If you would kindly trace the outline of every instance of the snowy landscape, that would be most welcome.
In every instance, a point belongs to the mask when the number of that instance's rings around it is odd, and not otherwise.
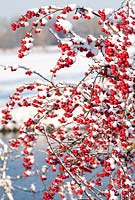
[[[4,50],[0,50],[0,132],[2,133],[0,139],[0,196],[1,200],[21,200],[25,198],[24,194],[26,191],[28,200],[61,200],[135,200],[135,0],[125,0],[118,9],[106,8],[97,11],[91,8],[74,4],[69,4],[63,7],[58,7],[54,5],[29,9],[15,21],[11,25],[12,31],[25,30],[24,37],[19,41],[20,49]],[[96,17],[98,20],[98,25],[102,33],[99,35],[89,34],[83,35],[74,29],[72,21],[86,20],[90,21]],[[54,37],[57,41],[57,46],[33,47],[36,43],[35,37],[39,35],[43,28],[48,30],[50,35]],[[50,21],[54,23],[51,29]]]
[[[1,51],[0,56],[1,64],[6,66],[19,65],[27,67],[40,73],[45,77],[49,79],[51,76],[50,69],[54,68],[56,63],[60,56],[60,52],[57,47],[53,46],[49,46],[44,49],[40,47],[38,48],[34,48],[31,53],[23,59],[22,60],[17,57],[17,49],[11,50]],[[15,91],[16,87],[23,85],[25,83],[29,83],[36,80],[43,80],[37,76],[34,75],[29,77],[25,75],[25,71],[22,69],[20,69],[16,71],[11,73],[10,69],[8,70],[4,70],[1,66],[0,73],[0,108],[4,108],[5,104],[8,102],[9,98],[10,95]],[[63,70],[62,70],[58,73],[55,81],[57,82],[59,81],[65,83],[76,83],[82,77],[83,77],[85,71],[87,71],[88,67],[88,58],[84,59],[83,55],[82,55],[77,58],[77,59],[76,63],[71,68],[67,68]],[[26,117],[25,110],[24,113],[22,108],[21,113],[21,115],[15,112],[16,113],[14,117],[15,120],[20,123]],[[10,126],[10,122],[8,126],[6,127]],[[28,65],[29,62],[29,67]]]
[[[50,69],[54,68],[56,63],[60,56],[60,52],[57,47],[51,47],[49,46],[44,49],[42,48],[36,48],[32,50],[31,54],[24,58],[22,60],[17,57],[17,49],[13,50],[8,50],[2,51],[1,49],[0,56],[0,60],[2,65],[9,66],[19,65],[24,66],[36,71],[40,72],[43,76],[47,78],[51,77]],[[16,87],[17,86],[21,85],[24,83],[39,79],[39,77],[36,78],[34,75],[31,77],[26,76],[24,70],[19,70],[13,73],[12,74],[10,70],[4,70],[1,66],[0,77],[0,106],[5,105],[2,103],[6,101],[4,100],[8,100],[8,96],[13,92]],[[63,70],[62,70],[57,74],[56,81],[67,82],[75,83],[77,81],[82,77],[85,71],[87,71],[88,67],[88,60],[86,57],[85,59],[82,55],[77,58],[77,62],[71,68],[67,68]]]
[[[34,48],[31,54],[26,57],[22,60],[18,59],[16,49],[12,50],[1,51],[0,56],[1,64],[6,66],[15,65],[19,65],[28,67],[39,72],[47,78],[51,77],[50,71],[55,65],[60,55],[57,47],[50,46],[44,49],[42,48]],[[25,71],[20,69],[16,71],[11,73],[11,70],[4,70],[2,67],[0,70],[0,108],[4,108],[5,105],[8,101],[11,94],[15,91],[16,87],[23,85],[24,83],[28,83],[39,79],[39,77],[34,75],[29,77],[25,75]],[[76,62],[72,68],[67,68],[59,72],[56,78],[56,82],[61,81],[59,82],[75,83],[83,77],[85,71],[87,71],[88,64],[88,60],[81,55]],[[18,190],[13,191],[14,198],[17,199],[18,197],[22,200],[27,196],[27,200],[31,200],[33,198],[32,194],[27,191],[26,188],[30,188],[32,183],[36,186],[36,190],[41,190],[43,186],[40,180],[36,176],[26,179],[21,179],[15,182],[15,185],[18,186]],[[35,157],[36,163],[39,168],[44,165],[44,157],[45,159],[44,150],[46,146],[44,137],[40,137],[37,144],[37,148],[35,150]],[[14,120],[18,123],[15,125],[9,122],[10,123],[5,126],[11,130],[11,126],[19,127],[24,119],[33,114],[32,109],[26,112],[24,108],[20,109],[19,107],[19,113],[17,108],[14,111]],[[23,168],[19,168],[22,163],[22,158],[18,156],[18,159],[13,162],[12,159],[9,159],[9,166],[10,170],[6,171],[12,176],[17,176],[22,173]],[[16,137],[13,133],[9,133],[6,137],[2,136],[0,137],[7,143],[9,139]],[[42,197],[42,192],[35,194],[38,199]],[[21,150],[14,152],[16,156],[20,154]],[[23,184],[24,191],[19,189]],[[0,190],[0,197],[2,194],[2,190]],[[53,176],[49,174],[52,179]],[[28,65],[29,62],[29,67]],[[0,127],[1,129],[1,124]]]

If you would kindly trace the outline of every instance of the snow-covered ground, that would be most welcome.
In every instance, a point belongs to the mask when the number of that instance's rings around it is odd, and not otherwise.
[[[20,64],[18,65],[29,67],[39,72],[44,76],[48,78],[51,77],[50,71],[55,65],[60,55],[60,51],[57,50],[57,47],[48,47],[44,49],[38,48],[33,50],[30,55],[29,55],[22,59],[17,58],[17,50],[14,50],[0,51],[0,64],[5,65],[11,65]],[[11,72],[8,68],[8,70],[4,70],[3,68],[0,68],[0,111],[4,106],[5,104],[8,100],[9,95],[13,92],[14,92],[16,87],[23,85],[23,83],[27,83],[40,78],[36,76],[32,76],[30,77],[25,75],[25,71],[20,69],[15,72]],[[88,59],[84,59],[83,55],[79,57],[74,65],[70,68],[65,68],[65,69],[58,72],[57,76],[56,81],[67,82],[73,83],[80,79],[88,68]],[[21,120],[24,114],[22,109],[20,119]]]

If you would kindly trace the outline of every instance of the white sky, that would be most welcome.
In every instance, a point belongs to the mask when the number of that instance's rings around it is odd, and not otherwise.
[[[0,0],[1,1],[0,12],[0,17],[5,17],[10,18],[16,16],[17,16],[24,13],[28,8],[41,7],[39,6],[49,5],[54,4],[52,5],[57,5],[62,6],[67,4],[70,3],[82,5],[87,5],[85,6],[91,7],[95,9],[106,7],[110,7],[115,8],[119,7],[122,2],[122,0]]]

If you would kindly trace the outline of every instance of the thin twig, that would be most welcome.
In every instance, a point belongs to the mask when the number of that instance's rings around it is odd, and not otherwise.
[[[33,73],[40,77],[44,80],[48,82],[55,87],[54,83],[53,82],[46,78],[38,72],[34,70],[33,72],[32,70]],[[20,69],[29,70],[31,69],[24,66],[19,66]]]

